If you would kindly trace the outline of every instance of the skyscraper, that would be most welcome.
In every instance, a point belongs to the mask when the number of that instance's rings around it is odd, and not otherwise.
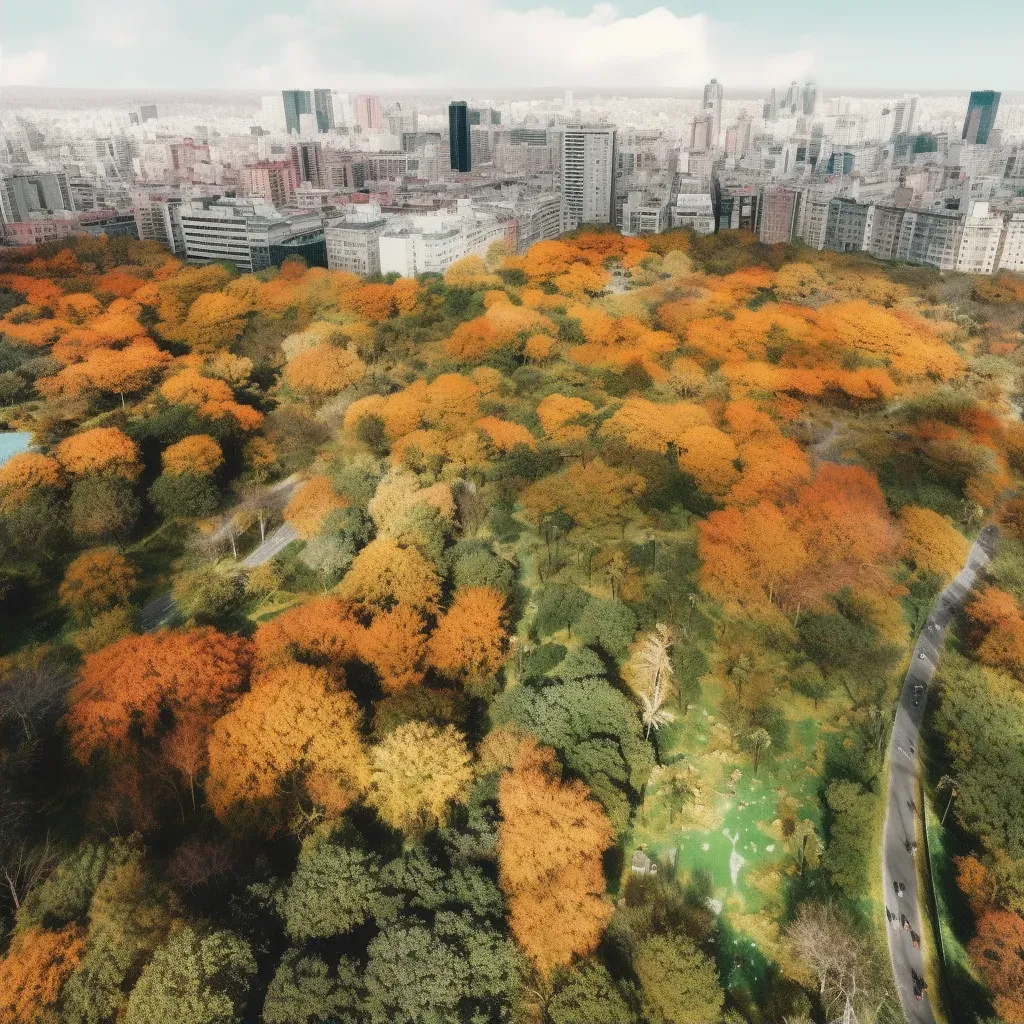
[[[896,103],[893,110],[894,118],[892,132],[893,137],[902,134],[909,135],[913,133],[916,123],[918,96],[908,94]]]
[[[615,174],[617,135],[615,127],[607,124],[576,124],[566,125],[562,151],[562,232],[577,229],[581,224],[596,223],[613,224],[615,220]]]
[[[767,121],[776,119],[777,113],[777,103],[776,90],[772,87],[769,98],[763,105],[763,119]]]
[[[983,145],[987,143],[997,115],[1001,94],[990,90],[984,91],[972,91],[962,133],[962,139],[971,145]]]
[[[468,106],[466,101],[452,101],[449,106],[449,126],[451,169],[466,173],[471,170],[472,164]]]
[[[300,115],[312,113],[311,97],[309,91],[301,90],[282,90],[282,96],[285,119],[285,130],[290,134],[298,134],[300,130]]]
[[[331,89],[315,89],[313,93],[314,101],[314,110],[316,118],[318,132],[325,133],[334,128],[336,123]]]
[[[354,102],[356,122],[363,133],[378,133],[383,131],[383,116],[379,96],[368,94],[361,94],[356,96]]]
[[[813,82],[808,81],[805,85],[803,93],[803,107],[802,111],[804,115],[813,116],[816,112],[818,96],[817,85]]]
[[[704,88],[703,108],[706,113],[710,113],[712,118],[711,133],[711,149],[717,149],[720,141],[721,119],[723,88],[717,80],[713,78]]]

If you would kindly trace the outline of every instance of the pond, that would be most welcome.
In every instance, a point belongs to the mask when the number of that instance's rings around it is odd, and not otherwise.
[[[13,456],[28,449],[31,443],[31,434],[24,432],[0,432],[0,467]]]

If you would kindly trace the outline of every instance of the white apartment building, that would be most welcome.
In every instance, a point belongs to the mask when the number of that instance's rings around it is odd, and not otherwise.
[[[622,208],[621,230],[623,235],[634,236],[657,234],[667,230],[670,222],[668,201],[663,195],[642,189],[634,189],[629,191]]]
[[[676,195],[675,203],[670,209],[670,225],[672,229],[688,228],[699,234],[712,234],[715,230],[715,215],[711,193],[680,193]]]
[[[992,213],[988,202],[970,202],[966,217],[962,221],[962,230],[956,264],[956,270],[976,274],[993,274],[999,256],[999,247],[1003,231],[1004,219],[1001,215]]]
[[[185,254],[185,242],[181,220],[182,197],[179,190],[164,190],[138,189],[133,192],[133,205],[134,215],[140,239],[157,241],[178,257]]]
[[[585,224],[614,224],[615,212],[615,178],[617,134],[615,126],[600,124],[570,124],[565,129],[562,152],[562,196],[561,227],[563,232],[575,230]]]
[[[381,273],[381,261],[380,238],[387,225],[387,219],[382,213],[378,203],[348,205],[341,217],[329,221],[325,231],[328,268],[332,270],[341,270],[365,276]]]
[[[1002,248],[998,265],[1000,270],[1007,270],[1024,274],[1024,213],[1014,213],[1006,218]]]
[[[396,273],[406,278],[424,273],[442,273],[455,262],[469,255],[484,255],[494,242],[507,240],[508,234],[507,224],[488,214],[472,210],[467,200],[459,200],[457,213],[443,210],[393,219],[379,238],[381,274]]]

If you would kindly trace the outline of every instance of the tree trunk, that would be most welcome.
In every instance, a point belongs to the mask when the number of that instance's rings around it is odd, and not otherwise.
[[[947,816],[950,809],[955,795],[955,791],[951,789],[951,793],[942,817],[940,823],[942,825],[944,825]]]

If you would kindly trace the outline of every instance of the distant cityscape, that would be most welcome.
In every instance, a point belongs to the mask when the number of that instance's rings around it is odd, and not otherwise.
[[[606,225],[636,236],[688,227],[699,234],[747,230],[767,244],[791,243],[977,274],[1024,270],[1024,103],[985,89],[966,95],[824,95],[814,82],[793,82],[756,100],[729,97],[728,84],[711,79],[700,98],[580,95],[495,99],[403,97],[293,89],[230,105],[191,99],[184,112],[169,102],[8,106],[0,118],[0,243],[9,246],[31,245],[78,234],[137,237],[158,242],[189,264],[228,261],[244,272],[262,271],[298,254],[309,264],[366,275],[436,273],[499,242],[518,252],[584,225]]]

